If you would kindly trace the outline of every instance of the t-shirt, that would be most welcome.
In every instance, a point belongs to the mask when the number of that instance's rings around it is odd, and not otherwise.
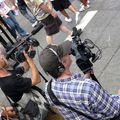
[[[22,73],[20,69],[18,71],[18,69],[14,71],[10,71],[13,73],[9,76],[3,77],[0,78],[0,86],[2,90],[5,94],[6,95],[10,97],[14,102],[18,102],[22,97],[23,93],[27,93],[31,90],[32,84],[32,82],[30,78],[26,78],[21,76],[18,72],[21,72]]]
[[[31,11],[38,21],[45,19],[49,14],[50,13],[45,13],[42,9],[41,10],[39,6],[43,3],[43,4],[47,4],[47,5],[51,10],[52,8],[52,6],[50,2],[48,2],[49,0],[48,1],[46,0],[47,1],[41,0],[24,0],[27,5]]]
[[[0,0],[0,10],[4,12],[6,15],[10,10],[10,8],[5,4],[4,0]]]

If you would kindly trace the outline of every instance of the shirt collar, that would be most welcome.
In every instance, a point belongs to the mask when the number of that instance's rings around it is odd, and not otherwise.
[[[54,80],[59,82],[63,82],[70,81],[74,79],[77,79],[81,77],[81,74],[79,73],[73,73],[75,74],[71,74],[73,75],[66,79],[56,79],[58,80],[54,79]]]

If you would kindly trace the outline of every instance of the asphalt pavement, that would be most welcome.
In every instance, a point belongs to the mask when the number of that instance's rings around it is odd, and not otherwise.
[[[83,32],[81,36],[82,41],[83,40],[87,38],[88,38],[94,42],[101,50],[102,48],[102,58],[94,63],[93,67],[95,75],[103,87],[105,89],[110,93],[115,95],[120,88],[120,0],[90,0],[90,5],[91,7],[83,12],[80,13],[80,19],[79,26],[83,26]],[[37,34],[33,36],[39,41],[40,45],[37,50],[37,54],[35,60],[36,60],[36,64],[39,70],[46,79],[49,80],[51,76],[48,76],[44,73],[39,64],[38,57],[39,52],[47,45],[47,43],[45,39],[45,33],[44,29],[40,30]],[[31,24],[20,14],[16,17],[23,28],[29,32],[32,30]],[[58,11],[58,14],[62,20],[64,25],[66,25],[71,31],[73,27],[76,26],[75,21],[75,17],[73,13],[68,10],[67,11],[73,20],[71,23],[67,23],[64,19],[64,18]],[[58,44],[65,40],[67,36],[65,33],[60,32],[54,36],[54,44]],[[82,73],[76,65],[74,56],[73,59],[73,63],[71,69],[74,72],[80,72]],[[80,7],[80,2],[76,0],[72,1],[71,1],[78,11]],[[39,86],[43,89],[44,89],[44,79],[42,79],[42,81]],[[1,99],[5,98],[4,97],[2,93],[1,94]],[[27,76],[31,76],[28,72]]]

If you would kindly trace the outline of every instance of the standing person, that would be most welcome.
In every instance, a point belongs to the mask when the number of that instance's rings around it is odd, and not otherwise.
[[[45,72],[52,76],[52,80],[46,86],[46,96],[48,100],[50,105],[58,109],[60,113],[61,113],[65,120],[90,120],[86,116],[92,117],[91,118],[91,120],[109,120],[107,119],[113,118],[113,120],[120,120],[114,118],[119,115],[118,119],[119,117],[120,119],[120,95],[112,95],[110,94],[106,91],[95,81],[91,79],[91,75],[89,74],[93,74],[93,71],[86,71],[83,77],[80,73],[73,73],[70,71],[70,67],[72,62],[70,55],[71,47],[71,43],[70,41],[66,41],[59,45],[49,45],[45,48],[42,51],[39,56],[39,60],[41,66]],[[50,93],[49,95],[47,88],[49,84],[51,85],[51,89],[53,93],[61,103],[63,103],[68,106],[71,107],[78,112],[76,112],[71,109],[64,106],[60,104],[58,105],[54,103],[50,97]],[[84,115],[79,114],[77,113],[81,111]]]
[[[70,22],[72,21],[72,17],[71,19],[69,16],[65,10],[65,9],[69,9],[71,11],[75,14],[75,18],[76,24],[78,22],[79,14],[79,13],[76,9],[71,3],[69,0],[64,0],[64,2],[61,0],[51,0],[51,2],[53,6],[56,11],[60,11],[65,17],[65,21]]]
[[[91,2],[88,0],[79,0],[81,3],[79,11],[81,12],[91,7],[90,6],[89,4]]]
[[[16,30],[20,36],[23,37],[27,36],[29,33],[28,33],[23,29],[21,28],[14,15],[11,9],[6,5],[5,0],[1,0],[0,3],[0,14],[5,22],[10,28],[11,29],[11,33],[15,39],[16,37],[17,39],[17,35]]]
[[[48,44],[54,43],[53,42],[53,35],[54,35],[60,31],[61,29],[61,31],[66,33],[67,35],[71,35],[72,33],[67,27],[62,24],[62,22],[58,16],[56,12],[53,11],[52,6],[49,0],[48,1],[38,0],[24,0],[26,4],[31,11],[38,21],[41,21],[42,25],[43,24],[47,35],[46,36],[46,40]]]
[[[29,10],[25,2],[23,1],[25,0],[17,0],[17,4],[16,9],[18,5],[18,8],[20,12],[24,17],[30,21],[31,24],[32,22],[32,27],[35,27],[36,26],[38,22],[37,22],[36,18],[28,13]]]

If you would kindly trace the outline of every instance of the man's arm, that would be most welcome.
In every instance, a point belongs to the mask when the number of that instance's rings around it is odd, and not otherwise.
[[[39,83],[40,83],[41,79],[40,80],[40,76],[37,68],[33,61],[32,57],[31,59],[24,51],[24,54],[26,58],[26,60],[31,70],[32,75],[31,76],[32,84],[33,86]]]
[[[100,86],[100,85],[96,83],[95,82],[94,87],[92,87],[90,91],[91,91],[90,97],[88,98],[90,98],[89,101],[92,108],[94,112],[98,114],[102,114],[104,117],[105,118],[111,118],[115,116],[119,113],[120,108],[120,104],[116,101],[118,100],[113,99],[111,95]]]

